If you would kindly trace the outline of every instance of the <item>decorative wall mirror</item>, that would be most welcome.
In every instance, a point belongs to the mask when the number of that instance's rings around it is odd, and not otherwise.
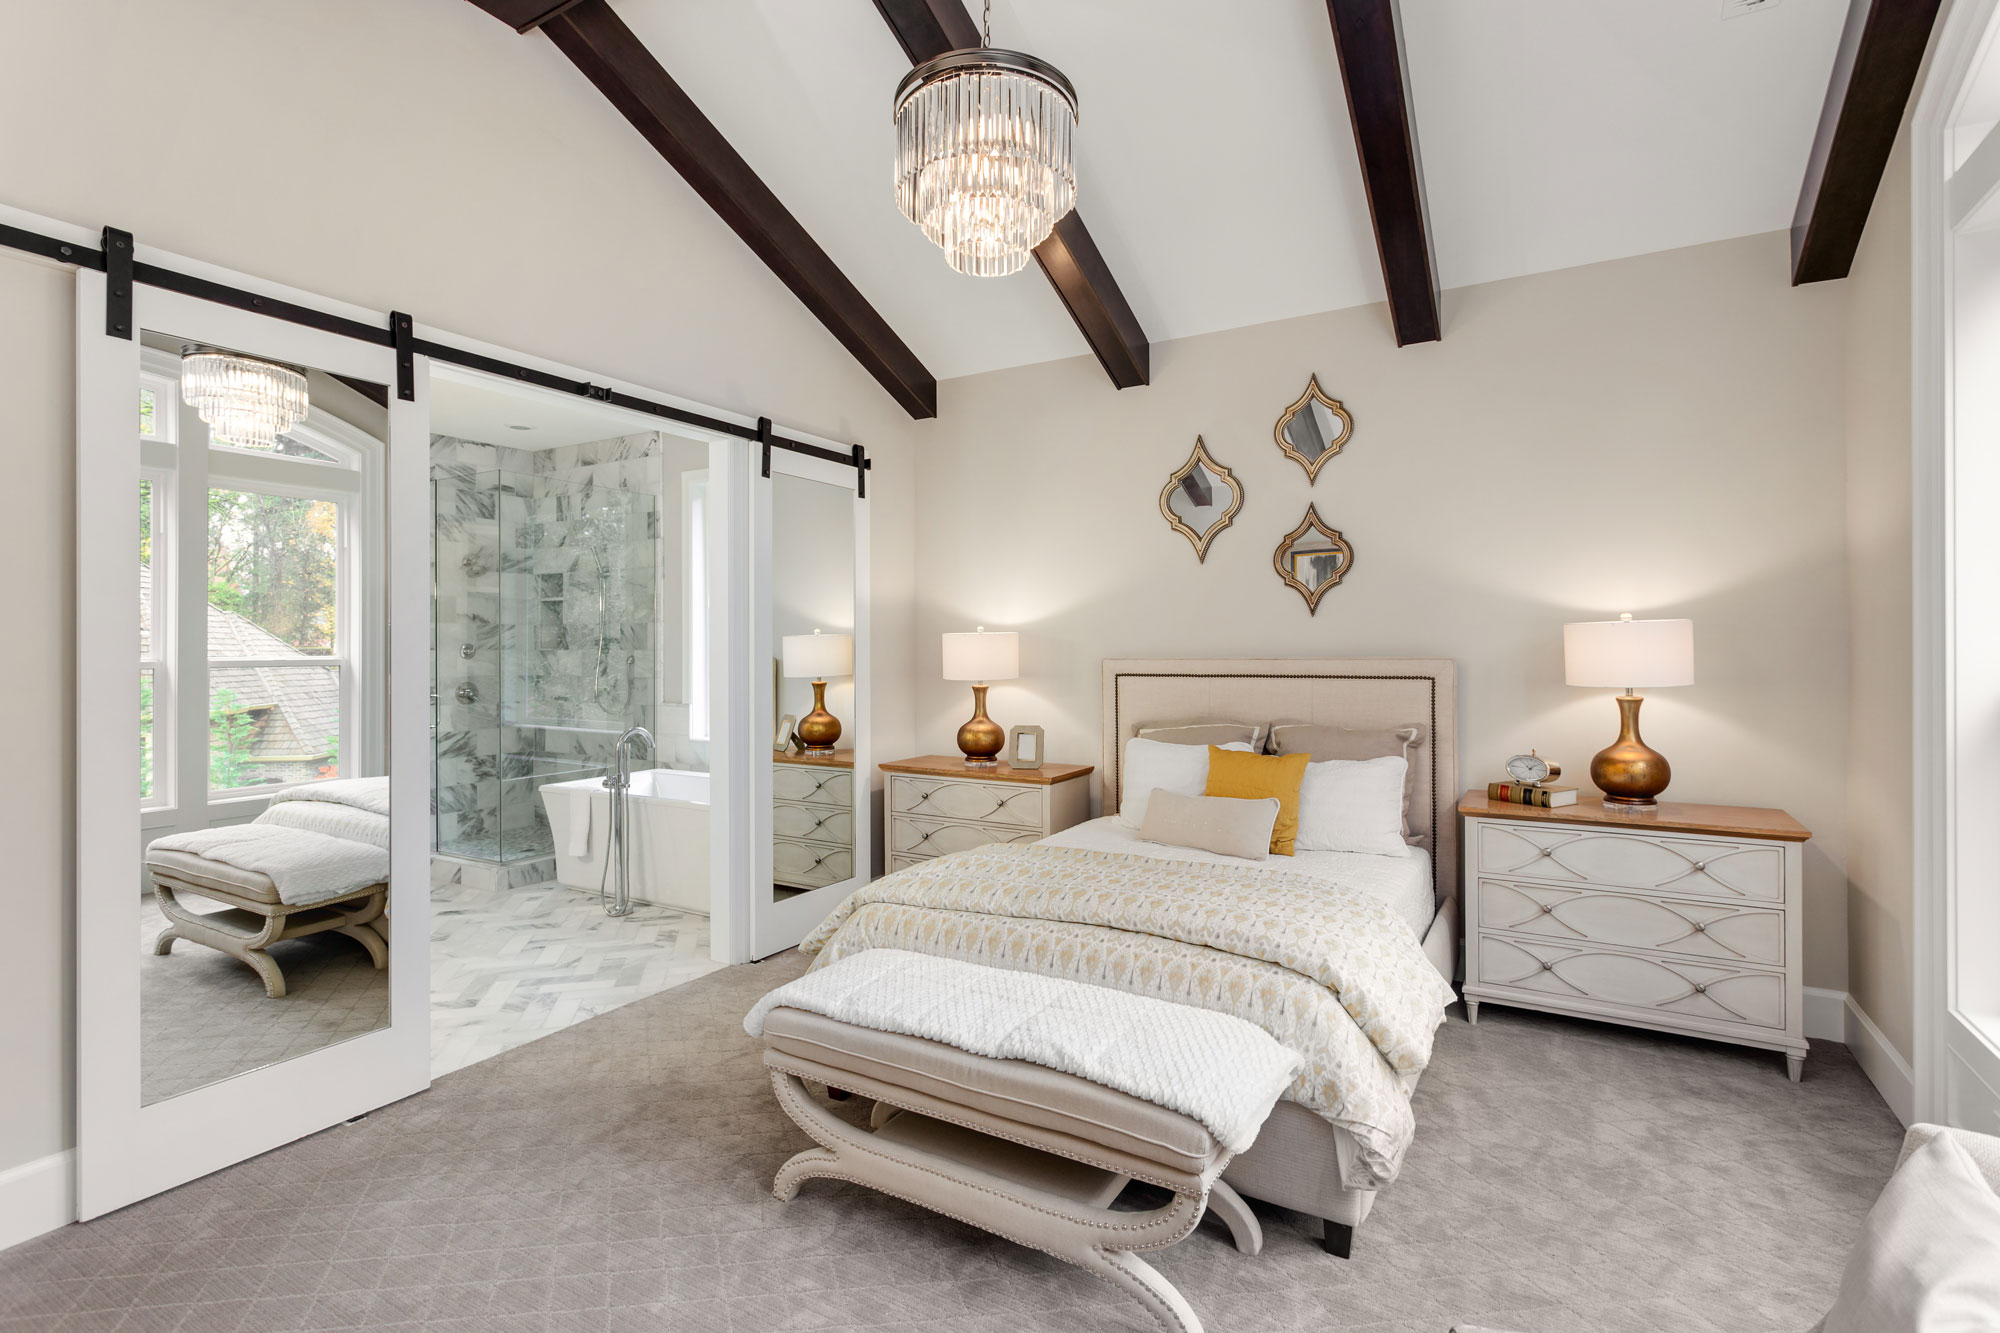
[[[1160,496],[1160,511],[1172,527],[1188,539],[1201,562],[1205,562],[1206,551],[1216,536],[1231,523],[1243,504],[1243,490],[1229,469],[1215,462],[1208,453],[1200,436],[1190,456],[1170,477]]]
[[[1306,391],[1284,411],[1274,429],[1274,437],[1280,449],[1304,467],[1310,483],[1315,481],[1319,468],[1329,458],[1338,453],[1353,433],[1353,419],[1342,404],[1324,393],[1315,376],[1310,377]]]
[[[1280,541],[1274,553],[1274,565],[1282,580],[1301,594],[1312,614],[1316,614],[1318,602],[1325,592],[1339,583],[1352,566],[1353,549],[1340,532],[1327,527],[1317,515],[1315,507],[1310,504],[1301,524]]]

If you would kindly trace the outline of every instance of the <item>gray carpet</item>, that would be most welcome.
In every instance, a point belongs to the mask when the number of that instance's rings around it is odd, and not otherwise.
[[[740,1018],[756,995],[801,969],[790,957],[714,973],[446,1077],[426,1094],[84,1226],[71,1227],[0,1255],[0,1330],[43,1333],[336,1329],[591,1333],[921,1327],[927,1333],[1148,1333],[1137,1306],[1069,1267],[860,1189],[814,1180],[787,1206],[768,1195],[774,1167],[808,1141],[777,1110]],[[1802,1086],[1787,1082],[1780,1057],[1488,1007],[1476,1029],[1454,1016],[1417,1094],[1418,1137],[1401,1180],[1382,1196],[1348,1263],[1321,1254],[1307,1220],[1260,1205],[1269,1241],[1257,1259],[1237,1255],[1214,1220],[1155,1260],[1217,1333],[1314,1329],[1443,1332],[1458,1320],[1542,1333],[1806,1329],[1830,1300],[1847,1244],[1891,1167],[1901,1131],[1843,1047],[1816,1045]]]

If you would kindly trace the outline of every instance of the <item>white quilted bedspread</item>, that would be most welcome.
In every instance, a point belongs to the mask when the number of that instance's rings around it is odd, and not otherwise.
[[[1255,1025],[1232,1015],[1089,984],[895,949],[870,949],[817,969],[765,995],[745,1018],[746,1032],[760,1037],[765,1016],[776,1006],[797,1008],[863,1027],[930,1039],[985,1057],[1026,1061],[1079,1077],[1184,1114],[1200,1123],[1233,1153],[1249,1148],[1266,1116],[1302,1066],[1303,1058]]]

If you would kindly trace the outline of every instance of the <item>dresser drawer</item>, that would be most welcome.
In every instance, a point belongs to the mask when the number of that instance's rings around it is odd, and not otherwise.
[[[791,764],[776,764],[773,773],[773,796],[775,800],[851,808],[853,803],[853,775],[851,770]]]
[[[773,844],[773,879],[779,883],[795,887],[817,887],[851,878],[853,872],[853,853],[850,847],[823,845],[799,841],[777,840]]]
[[[1044,788],[1036,785],[989,783],[956,779],[940,779],[895,775],[891,784],[891,809],[898,814],[915,814],[943,820],[966,820],[1041,830],[1045,825],[1046,797]]]
[[[1478,884],[1478,925],[1485,930],[1503,931],[1570,943],[1594,943],[1661,951],[1729,963],[1785,965],[1785,915],[1776,908],[1608,892],[1595,889],[1481,878]]]
[[[1545,999],[1779,1030],[1787,1028],[1785,974],[1651,954],[1629,953],[1600,947],[1481,933],[1479,940],[1479,991],[1502,988]]]
[[[787,803],[775,803],[773,809],[773,833],[777,837],[851,845],[853,841],[854,816],[851,808]]]
[[[891,821],[889,852],[893,855],[932,857],[998,843],[1028,843],[1039,839],[1039,830],[1011,831],[1003,827],[923,820],[899,816]]]
[[[1621,888],[1686,896],[1782,903],[1786,886],[1784,845],[1770,842],[1709,840],[1620,830],[1606,831],[1535,824],[1481,822],[1478,831],[1475,868],[1479,875]]]
[[[932,858],[924,856],[892,855],[889,858],[889,870],[893,872],[903,870],[923,863]]]

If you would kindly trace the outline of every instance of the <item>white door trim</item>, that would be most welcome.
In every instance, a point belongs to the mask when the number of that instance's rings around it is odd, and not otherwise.
[[[140,824],[136,802],[125,798],[136,763],[137,734],[129,708],[78,708],[77,949],[77,1205],[87,1220],[422,1090],[429,1082],[428,726],[428,643],[427,581],[404,578],[389,590],[389,717],[414,719],[389,742],[391,786],[390,1024],[374,1032],[146,1106],[141,1105],[141,1024],[139,988]],[[104,333],[106,275],[85,269],[77,274],[78,699],[112,701],[132,696],[135,568],[130,525],[139,474],[139,445],[132,425],[140,343]],[[382,383],[396,383],[393,350],[142,285],[134,294],[135,325]],[[388,558],[401,568],[420,568],[429,558],[428,463],[427,376],[420,370],[415,402],[390,398],[385,490],[410,500],[389,505]],[[206,744],[184,732],[182,746]]]
[[[1912,561],[1914,993],[1913,1112],[1916,1118],[2000,1132],[2000,1048],[1960,1011],[1955,926],[1963,870],[1988,887],[1993,866],[1962,867],[1960,805],[1965,762],[1985,753],[1961,751],[1958,688],[1959,545],[1964,538],[1956,523],[1957,319],[1954,218],[1950,205],[1953,121],[1967,83],[1991,43],[1996,0],[1962,0],[1947,10],[1912,122]]]

